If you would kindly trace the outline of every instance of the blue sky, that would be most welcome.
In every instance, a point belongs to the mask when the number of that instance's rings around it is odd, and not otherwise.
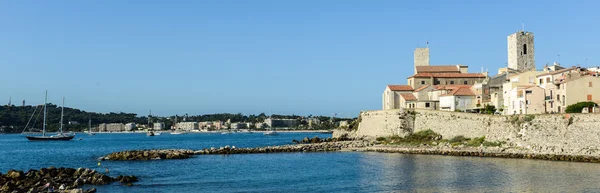
[[[0,103],[6,103],[11,95],[15,104],[25,99],[29,105],[43,103],[43,92],[48,89],[50,102],[59,103],[62,96],[67,97],[67,106],[98,112],[133,112],[146,115],[150,108],[157,115],[221,113],[261,113],[330,115],[335,112],[344,117],[357,116],[360,110],[381,109],[381,94],[386,84],[406,84],[406,78],[413,73],[413,49],[430,41],[431,64],[467,64],[471,72],[487,69],[493,74],[507,62],[506,37],[520,29],[525,23],[525,30],[535,33],[536,63],[538,67],[548,62],[556,61],[559,53],[562,65],[586,64],[600,65],[597,47],[600,43],[599,2],[589,1],[362,1],[355,0],[253,1],[43,1],[0,1]]]

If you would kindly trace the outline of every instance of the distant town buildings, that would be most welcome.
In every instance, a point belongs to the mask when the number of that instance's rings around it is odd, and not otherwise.
[[[153,123],[153,127],[152,128],[153,130],[157,130],[157,131],[165,129],[165,124],[161,122],[157,122],[159,123]]]
[[[120,132],[125,131],[125,125],[121,123],[113,123],[105,124],[107,123],[103,123],[98,126],[98,131],[101,132]]]
[[[535,64],[535,57],[534,36],[532,32],[519,31],[508,36],[507,41],[508,62],[507,67],[498,68],[498,75],[489,77],[487,72],[473,73],[468,73],[468,66],[460,64],[431,66],[429,62],[429,48],[417,48],[414,52],[414,75],[407,78],[408,85],[387,85],[382,95],[382,109],[414,108],[437,110],[479,112],[490,106],[499,114],[520,114],[564,113],[567,106],[586,101],[600,103],[600,66],[587,68],[576,66],[566,68],[555,62],[551,65],[544,66],[542,70],[537,70]],[[584,109],[585,112],[597,112],[596,108]]]
[[[264,122],[267,126],[268,127],[274,128],[279,127],[295,127],[297,124],[297,120],[295,119],[278,119],[267,118]]]
[[[198,123],[196,122],[179,122],[178,124],[177,122],[174,129],[179,129],[189,131],[194,130],[198,130]]]

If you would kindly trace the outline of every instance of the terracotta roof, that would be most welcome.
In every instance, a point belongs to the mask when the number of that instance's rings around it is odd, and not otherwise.
[[[403,93],[405,94],[400,94],[402,98],[403,98],[407,101],[413,101],[417,100],[415,96],[413,94],[407,93]]]
[[[436,89],[439,90],[452,90],[462,88],[470,88],[473,86],[471,85],[436,85]]]
[[[437,73],[452,72],[456,73],[460,72],[459,68],[455,65],[444,65],[442,66],[416,66],[417,73]]]
[[[483,78],[487,77],[483,74],[479,73],[419,73],[407,78],[414,78],[412,77],[419,78],[431,78],[429,77],[438,78]]]
[[[418,92],[425,89],[426,88],[430,87],[430,85],[425,85],[415,90],[414,91],[414,92]]]
[[[475,96],[471,89],[467,88],[457,88],[459,89],[455,89],[451,92],[447,94],[441,95],[439,96]]]
[[[537,77],[549,75],[553,75],[569,71],[574,70],[577,68],[575,67],[571,67],[573,68],[568,68],[559,70],[546,73],[541,74],[537,76]]]
[[[413,91],[414,89],[409,85],[388,85],[387,87],[391,89],[389,90],[396,91]]]

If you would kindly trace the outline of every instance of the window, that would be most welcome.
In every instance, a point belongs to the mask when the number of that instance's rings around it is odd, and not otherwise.
[[[543,79],[539,79],[539,84],[542,85],[543,83]]]
[[[546,79],[546,83],[550,83],[551,81],[550,82],[550,77],[547,77]]]
[[[565,106],[565,102],[566,98],[564,94],[562,97],[562,105]]]
[[[517,96],[518,98],[522,98],[523,96],[523,92],[524,91],[521,90],[517,91]]]
[[[435,80],[434,83],[434,85],[439,85],[440,83],[440,81],[439,80]]]
[[[421,81],[421,84],[425,84],[425,81]]]
[[[531,104],[529,100],[526,100],[526,104],[528,105]]]
[[[463,85],[464,83],[464,85],[468,85],[468,81],[464,81]]]
[[[550,108],[553,108],[553,102],[550,102]]]
[[[526,90],[525,93],[527,94],[531,94],[533,92],[530,90]]]
[[[589,82],[589,87],[592,87],[592,82]]]
[[[559,102],[560,100],[560,95],[557,94],[556,100],[557,99]]]
[[[430,103],[425,103],[425,107],[428,108],[430,107]]]
[[[449,81],[451,82],[449,83],[453,85],[454,83],[454,81]]]
[[[587,95],[587,100],[590,101],[592,100],[592,95],[590,94]]]
[[[551,91],[550,89],[550,99],[552,99],[553,93],[552,89]]]
[[[523,46],[523,54],[526,55],[527,53],[527,46],[525,43]]]
[[[560,84],[558,84],[557,87],[557,89],[560,89]]]

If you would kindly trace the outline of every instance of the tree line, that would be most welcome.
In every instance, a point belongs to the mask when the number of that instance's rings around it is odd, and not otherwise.
[[[266,119],[270,117],[276,119],[296,119],[299,126],[304,125],[308,125],[307,118],[314,118],[319,120],[323,124],[315,125],[313,129],[329,129],[333,128],[335,122],[345,120],[351,121],[353,119],[343,118],[334,118],[326,116],[318,116],[280,115],[274,114],[269,116],[264,113],[247,115],[226,113],[197,115],[187,115],[189,114],[160,117],[162,116],[139,116],[134,113],[115,112],[105,113],[88,112],[73,108],[64,107],[64,130],[71,131],[80,131],[88,129],[88,121],[91,121],[93,128],[102,123],[125,123],[146,124],[149,122],[161,122],[168,126],[173,125],[175,121],[179,122],[188,121],[198,122],[211,121],[225,121],[229,120],[232,122],[262,123]],[[13,106],[4,105],[0,107],[0,133],[19,133],[24,131],[26,125],[29,123],[25,132],[32,131],[38,131],[42,129],[43,121],[43,105],[33,106]],[[57,131],[60,126],[61,107],[50,103],[46,105],[47,112],[46,129],[51,132]]]

